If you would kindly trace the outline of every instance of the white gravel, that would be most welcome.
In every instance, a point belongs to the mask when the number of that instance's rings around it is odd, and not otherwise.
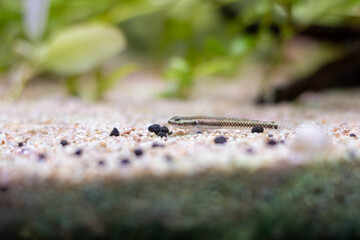
[[[312,105],[311,96],[304,99],[301,106],[287,104],[257,107],[247,103],[224,99],[199,98],[188,101],[176,101],[160,100],[144,94],[140,97],[114,94],[106,101],[99,103],[89,103],[60,94],[43,97],[25,97],[15,102],[0,101],[0,185],[25,179],[37,179],[56,180],[62,182],[77,183],[101,179],[116,179],[140,177],[146,174],[158,176],[169,174],[191,174],[212,169],[227,171],[239,168],[247,168],[251,170],[263,167],[274,167],[284,164],[305,164],[316,161],[357,161],[360,156],[360,111],[360,97],[349,97],[332,94],[316,95],[316,106]],[[298,127],[279,130],[267,130],[263,133],[251,133],[251,129],[233,130],[221,130],[203,131],[200,135],[194,131],[177,129],[169,126],[166,120],[175,115],[193,115],[211,108],[213,115],[228,115],[266,120],[274,120],[302,124]],[[166,138],[160,138],[146,129],[153,123],[167,125],[173,133]],[[224,135],[228,141],[224,144],[214,144],[214,137]],[[119,137],[109,136],[114,126],[121,132]],[[133,150],[140,147],[144,152],[142,156],[136,157]],[[278,143],[273,146],[267,144],[271,137]],[[64,147],[59,142],[65,138],[70,144]],[[78,156],[74,154],[77,149],[82,149],[82,155]],[[120,162],[124,159],[128,159],[130,163],[125,165]],[[154,142],[165,146],[152,148]],[[337,100],[340,96],[344,100],[337,105]],[[24,142],[24,146],[19,147],[18,142]],[[45,155],[44,159],[39,158],[40,154]],[[357,137],[350,137],[351,132]]]

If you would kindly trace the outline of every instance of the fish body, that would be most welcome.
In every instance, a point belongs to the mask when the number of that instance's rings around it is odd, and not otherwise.
[[[199,116],[175,116],[168,120],[168,123],[177,127],[182,128],[186,128],[209,129],[234,129],[247,128],[251,128],[255,126],[263,127],[265,129],[279,129],[283,126],[273,121],[263,121],[243,118],[227,117],[221,117]]]

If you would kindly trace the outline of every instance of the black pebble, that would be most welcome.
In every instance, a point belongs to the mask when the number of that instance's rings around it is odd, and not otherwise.
[[[47,160],[46,159],[46,155],[42,153],[41,152],[38,156],[38,160],[41,161]]]
[[[160,128],[160,132],[164,132],[168,134],[169,132],[169,131],[168,127],[164,126],[163,126]]]
[[[197,131],[197,134],[202,134],[202,131]]]
[[[259,126],[254,126],[251,130],[252,133],[262,133],[264,131],[263,127]]]
[[[272,146],[276,145],[277,143],[275,140],[271,139],[269,139],[267,143],[267,145]]]
[[[352,137],[356,137],[357,136],[353,133],[352,133],[348,136]]]
[[[173,162],[173,158],[169,155],[166,155],[165,158],[166,162],[171,163]]]
[[[123,159],[119,162],[123,165],[129,165],[130,164],[130,160],[126,158],[124,159]]]
[[[152,144],[152,148],[161,147],[165,147],[163,144],[157,143],[156,142]]]
[[[105,165],[105,161],[103,160],[99,160],[98,163],[99,166],[104,166]]]
[[[77,156],[81,156],[83,152],[83,150],[81,149],[77,149],[79,150],[76,150],[74,154]]]
[[[60,143],[64,148],[66,146],[70,144],[69,143],[67,140],[61,140]]]
[[[24,143],[23,142],[19,142],[18,145],[18,147],[23,147],[24,145]]]
[[[136,149],[135,148],[134,153],[137,157],[141,157],[139,156],[143,155],[143,150],[141,149]]]
[[[249,149],[246,149],[246,153],[251,154],[255,153],[253,152],[255,151],[251,148],[247,148]]]
[[[157,135],[161,137],[162,138],[163,137],[167,137],[167,134],[164,132],[160,131]]]
[[[214,141],[216,144],[222,144],[226,142],[227,141],[225,137],[223,136],[219,136],[215,138]]]
[[[156,134],[158,134],[160,132],[161,126],[158,124],[154,124],[148,127],[148,131],[153,132]]]
[[[6,186],[0,186],[0,193],[4,193],[8,191],[8,187]]]
[[[110,134],[110,136],[116,136],[116,137],[120,135],[120,134],[117,128],[115,127],[114,127]]]

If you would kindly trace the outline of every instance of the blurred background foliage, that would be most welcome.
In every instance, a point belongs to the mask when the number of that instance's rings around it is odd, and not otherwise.
[[[360,15],[360,0],[172,0],[24,0],[20,1],[8,0],[0,0],[0,71],[10,83],[12,96],[18,96],[27,82],[40,74],[49,74],[64,79],[69,93],[73,95],[85,96],[94,100],[102,99],[105,93],[120,79],[130,73],[141,70],[147,67],[159,69],[163,72],[163,78],[169,82],[169,89],[161,95],[168,97],[187,97],[191,90],[195,80],[208,77],[221,76],[230,77],[236,75],[246,61],[253,60],[271,65],[283,60],[281,54],[285,43],[310,25],[333,26],[344,24],[358,24]],[[84,87],[78,82],[78,78],[85,74],[91,74],[95,83],[89,94],[81,91]],[[120,63],[110,69],[104,67],[109,60],[118,58]]]

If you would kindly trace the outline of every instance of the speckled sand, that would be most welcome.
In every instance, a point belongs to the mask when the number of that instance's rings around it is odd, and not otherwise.
[[[360,157],[360,94],[356,92],[330,92],[323,94],[309,94],[296,104],[283,104],[276,106],[253,106],[251,100],[231,89],[242,88],[241,84],[229,83],[221,88],[215,84],[208,92],[202,91],[195,97],[187,101],[157,99],[152,94],[163,87],[159,82],[152,79],[137,81],[130,79],[122,84],[108,95],[107,100],[99,103],[91,103],[66,96],[61,88],[55,84],[44,87],[38,84],[28,87],[23,97],[15,102],[0,100],[0,185],[27,179],[52,179],[62,182],[78,183],[101,178],[115,179],[137,177],[147,174],[156,175],[175,174],[192,174],[209,169],[232,170],[239,168],[255,169],[266,166],[274,167],[285,164],[306,164],[312,161],[354,161]],[[289,125],[297,126],[289,129],[275,130],[267,130],[263,133],[251,133],[250,129],[236,130],[219,130],[203,131],[201,135],[195,131],[181,130],[168,125],[166,120],[175,115],[207,114],[215,116],[234,116],[266,120],[282,121]],[[166,138],[161,138],[146,130],[153,122],[168,126],[173,133]],[[226,144],[214,144],[214,137],[224,135],[227,139]],[[115,126],[120,132],[120,137],[109,137],[110,133]],[[267,145],[270,133],[278,144],[271,146]],[[142,149],[144,154],[137,158],[133,151],[138,148]],[[70,144],[64,147],[59,142],[65,138]],[[82,153],[79,157],[73,153],[82,148]],[[165,147],[152,147],[153,143],[163,144]],[[122,159],[128,159],[130,164],[121,164]],[[19,142],[25,142],[22,147],[17,146]],[[350,136],[351,132],[357,136]]]

